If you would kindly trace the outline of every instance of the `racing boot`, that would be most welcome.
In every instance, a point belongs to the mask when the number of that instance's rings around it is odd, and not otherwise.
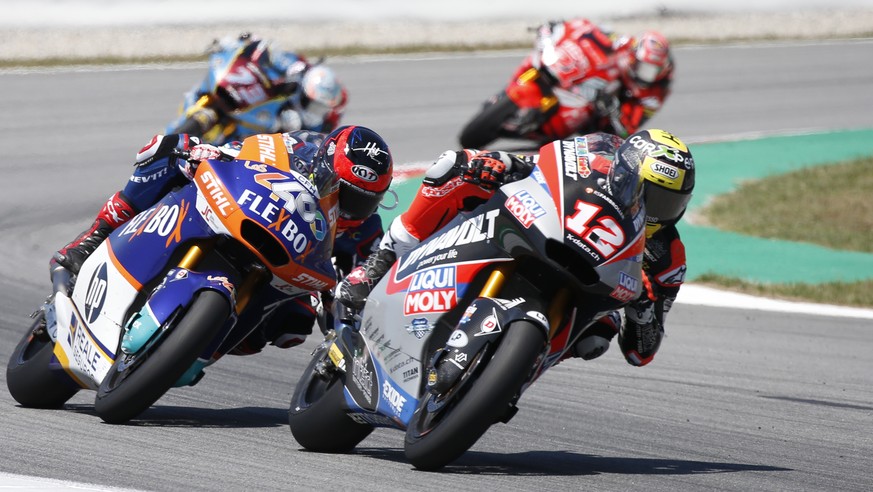
[[[619,334],[619,345],[628,363],[635,366],[644,366],[652,361],[658,350],[664,335],[662,317],[655,315],[655,308],[652,301],[646,299],[641,301],[636,301],[628,306],[625,311],[626,321]]]
[[[53,268],[56,263],[76,275],[84,262],[107,237],[111,232],[134,216],[137,212],[120,191],[112,195],[100,211],[91,227],[82,233],[78,237],[55,253],[50,263]]]
[[[396,259],[396,253],[389,249],[381,249],[370,254],[364,264],[355,268],[347,277],[337,284],[335,289],[336,297],[335,315],[337,319],[344,321],[353,321],[354,317],[362,310],[373,287],[391,268]]]
[[[571,357],[577,357],[587,360],[592,360],[600,356],[608,350],[611,341],[618,332],[621,325],[621,317],[618,311],[613,311],[602,318],[586,329],[582,336],[573,346],[569,352]]]

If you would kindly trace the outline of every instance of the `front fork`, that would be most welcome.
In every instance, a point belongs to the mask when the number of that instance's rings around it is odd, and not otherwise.
[[[268,276],[265,268],[258,266],[247,273],[240,285],[235,287],[235,314],[240,315],[251,299],[254,292]],[[194,244],[188,251],[179,263],[177,268],[188,270],[192,270],[196,268],[202,258],[206,255],[206,251],[199,245]]]
[[[557,292],[548,306],[548,315],[549,329],[547,335],[549,341],[553,338],[561,324],[568,303],[570,298],[570,290],[562,286]],[[480,292],[479,297],[496,298],[507,279],[514,271],[516,266],[515,262],[509,262],[499,265],[491,274]]]

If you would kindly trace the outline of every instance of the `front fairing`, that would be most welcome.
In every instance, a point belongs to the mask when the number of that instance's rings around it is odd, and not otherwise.
[[[607,305],[612,300],[619,306],[637,297],[642,289],[642,256],[645,244],[644,226],[645,220],[645,211],[641,202],[630,206],[613,196],[603,187],[604,175],[598,168],[601,157],[594,156],[589,145],[600,145],[602,141],[590,136],[553,142],[540,149],[540,163],[551,161],[557,165],[539,168],[561,219],[561,241],[568,250],[575,253],[574,258],[582,260],[596,272],[596,282],[589,282],[581,287],[584,291],[604,297]]]
[[[232,162],[204,161],[198,168],[195,179],[204,208],[207,221],[212,221],[249,248],[276,276],[294,286],[314,290],[323,290],[336,284],[335,272],[331,259],[335,232],[336,196],[319,197],[317,189],[307,178],[290,168],[288,156],[280,135],[260,135],[246,139],[237,160]]]
[[[108,240],[110,254],[116,262],[123,266],[130,280],[135,285],[143,285],[160,273],[181,242],[193,239],[213,236],[214,232],[201,218],[197,208],[197,189],[190,184],[166,195],[156,204],[136,216],[111,234]]]

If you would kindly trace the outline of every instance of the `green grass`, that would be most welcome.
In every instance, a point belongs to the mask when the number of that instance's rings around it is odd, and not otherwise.
[[[873,281],[867,281],[850,283],[836,282],[821,284],[804,284],[800,283],[784,284],[759,284],[728,277],[712,274],[705,274],[693,280],[695,284],[707,285],[716,288],[725,289],[756,296],[797,301],[802,301],[845,306],[869,308],[873,307]]]
[[[811,243],[835,249],[873,253],[873,157],[843,163],[821,166],[745,183],[733,192],[717,197],[697,214],[706,224],[722,229],[755,236]],[[821,284],[760,284],[712,274],[696,278],[696,282],[756,295],[851,306],[873,307],[873,280],[849,283],[838,282]]]

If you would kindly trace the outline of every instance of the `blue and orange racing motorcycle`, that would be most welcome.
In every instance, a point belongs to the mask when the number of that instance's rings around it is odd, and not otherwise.
[[[337,278],[331,261],[337,194],[316,188],[317,179],[297,173],[279,134],[246,138],[235,161],[201,161],[191,182],[169,194],[113,232],[84,263],[72,287],[69,272],[61,268],[53,270],[53,293],[33,316],[35,320],[11,355],[6,378],[11,396],[24,407],[59,408],[81,389],[96,390],[95,411],[106,423],[123,423],[141,414],[171,388],[194,384],[202,377],[204,368],[229,352],[265,320],[277,296],[286,301],[334,286]]]

